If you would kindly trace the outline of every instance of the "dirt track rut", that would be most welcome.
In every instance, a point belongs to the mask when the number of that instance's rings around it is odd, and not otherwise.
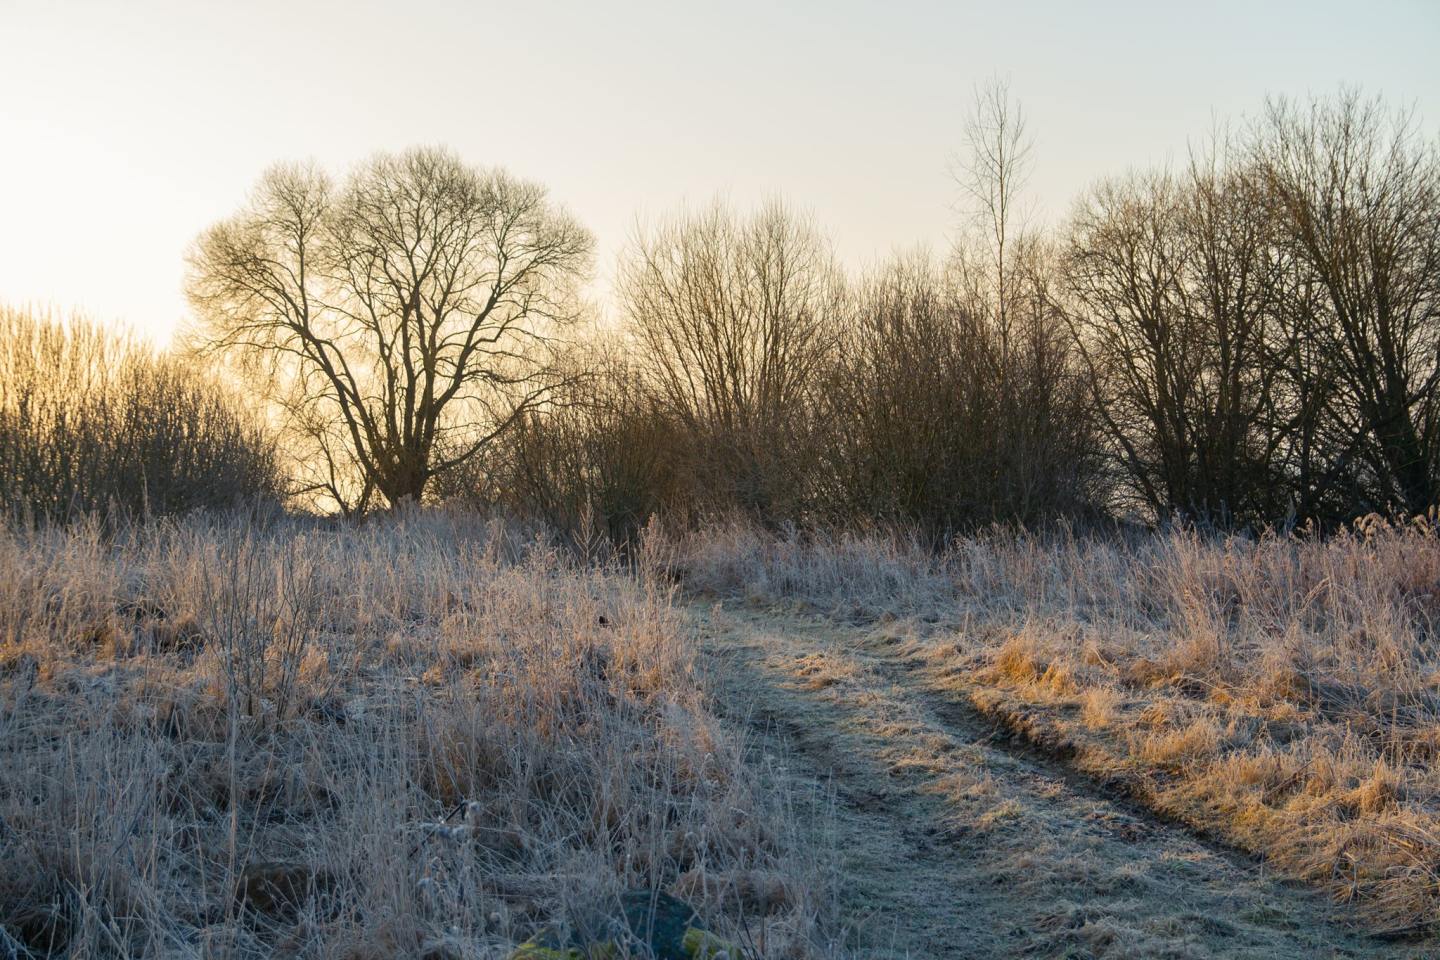
[[[1160,820],[1058,765],[1008,743],[993,728],[954,702],[926,689],[920,669],[867,629],[733,605],[696,604],[690,609],[709,679],[732,719],[750,724],[758,748],[777,757],[800,794],[818,806],[805,821],[836,835],[841,913],[852,928],[847,939],[857,958],[997,958],[1436,957],[1427,946],[1382,942],[1355,929],[1343,912],[1313,892],[1268,875],[1262,865]]]

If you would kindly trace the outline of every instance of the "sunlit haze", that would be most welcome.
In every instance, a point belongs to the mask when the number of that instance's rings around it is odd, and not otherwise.
[[[1332,93],[1343,83],[1416,107],[1429,131],[1440,125],[1440,4],[1433,2],[1168,4],[1139,3],[601,3],[39,2],[0,0],[0,131],[0,302],[81,309],[100,320],[125,322],[163,341],[184,318],[183,253],[200,229],[235,210],[264,167],[279,160],[314,158],[336,172],[377,150],[444,143],[468,160],[542,182],[599,237],[595,292],[602,303],[616,255],[637,223],[721,195],[742,206],[778,194],[815,216],[852,268],[918,245],[943,248],[955,225],[955,191],[947,171],[975,85],[995,75],[1008,78],[1037,142],[1030,192],[1039,217],[1061,217],[1076,193],[1101,175],[1178,158],[1218,120],[1256,113],[1267,94]]]

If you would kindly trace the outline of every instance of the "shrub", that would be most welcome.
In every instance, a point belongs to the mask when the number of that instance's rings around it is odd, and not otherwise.
[[[64,321],[24,310],[0,307],[0,505],[12,514],[61,523],[83,514],[166,515],[278,495],[276,453],[262,426],[244,414],[224,391],[178,361],[121,334],[111,333],[79,317]]]

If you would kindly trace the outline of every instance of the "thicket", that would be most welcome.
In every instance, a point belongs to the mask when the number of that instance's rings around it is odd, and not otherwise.
[[[223,508],[260,499],[276,500],[281,492],[275,448],[263,428],[222,389],[174,357],[163,355],[143,344],[80,319],[66,321],[20,309],[0,308],[0,509],[19,519],[61,523],[84,515],[139,517],[177,514],[201,508]]]
[[[558,410],[534,415],[483,461],[493,500],[564,526],[580,520],[623,538],[661,508],[689,517],[739,510],[772,525],[900,523],[939,537],[997,522],[1035,525],[1107,515],[1244,530],[1309,521],[1335,525],[1372,512],[1420,514],[1440,500],[1440,152],[1411,115],[1352,94],[1304,105],[1275,100],[1248,128],[1211,138],[1181,170],[1143,171],[1101,183],[1083,196],[1066,222],[1048,234],[1026,229],[1015,211],[1028,149],[1021,116],[1001,90],[982,96],[961,181],[978,214],[947,262],[903,256],[859,279],[843,276],[814,224],[775,203],[747,216],[719,207],[674,218],[632,243],[617,275],[624,350],[630,358],[558,396]]]

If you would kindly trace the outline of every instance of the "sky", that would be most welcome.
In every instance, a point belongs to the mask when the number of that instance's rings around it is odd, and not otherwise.
[[[1347,83],[1416,109],[1432,136],[1440,127],[1440,0],[1141,2],[683,2],[481,2],[319,0],[0,0],[0,302],[85,313],[165,342],[185,319],[184,253],[201,229],[236,210],[262,171],[277,160],[315,159],[337,173],[374,152],[422,144],[446,144],[468,161],[539,181],[598,237],[595,295],[603,304],[617,255],[639,226],[721,197],[744,209],[777,195],[814,216],[847,266],[857,270],[918,246],[944,250],[957,227],[957,191],[949,174],[977,83],[1003,77],[1025,109],[1036,149],[1028,190],[1037,220],[1054,223],[1096,179],[1176,161],[1218,121],[1256,114],[1267,95],[1325,95]]]

